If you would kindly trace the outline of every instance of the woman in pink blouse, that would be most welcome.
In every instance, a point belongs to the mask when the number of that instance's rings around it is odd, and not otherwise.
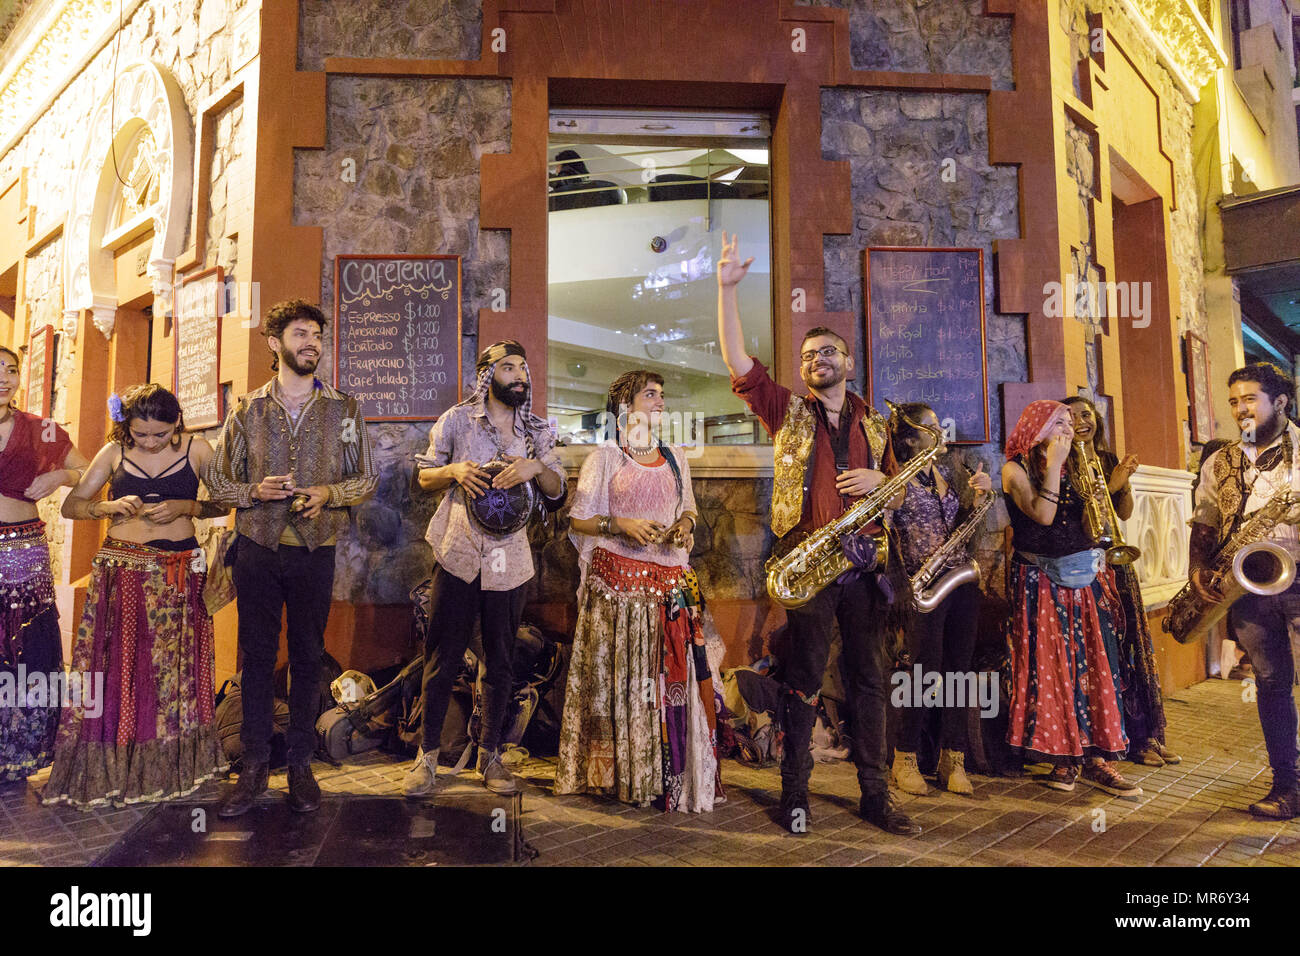
[[[697,514],[686,457],[680,448],[666,446],[653,435],[651,425],[663,411],[663,378],[652,371],[626,372],[609,387],[607,411],[614,424],[614,441],[602,442],[584,461],[570,514],[571,537],[580,554],[579,612],[568,675],[555,793],[603,793],[642,807],[661,797],[664,810],[704,812],[723,799],[718,768],[714,692],[701,623],[701,599],[694,572],[688,566]]]

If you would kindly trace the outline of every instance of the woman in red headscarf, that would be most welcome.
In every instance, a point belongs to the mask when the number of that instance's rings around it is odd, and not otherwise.
[[[1083,522],[1084,503],[1064,473],[1075,429],[1068,406],[1042,399],[1027,406],[1006,444],[1002,482],[1014,538],[1009,590],[1012,680],[1008,743],[1033,758],[1049,760],[1054,768],[1044,781],[1049,788],[1072,791],[1081,766],[1084,780],[1116,796],[1140,796],[1140,788],[1123,778],[1112,762],[1128,748],[1118,696],[1117,637],[1125,622],[1113,575]]]

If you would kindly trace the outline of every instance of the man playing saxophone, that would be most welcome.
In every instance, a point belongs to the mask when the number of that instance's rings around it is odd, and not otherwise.
[[[746,353],[736,288],[753,261],[739,259],[738,237],[724,235],[717,273],[719,289],[719,334],[722,354],[732,376],[732,386],[775,439],[772,523],[779,550],[839,517],[855,500],[868,495],[885,480],[881,468],[887,440],[884,418],[845,386],[855,364],[843,339],[828,328],[812,329],[800,344],[800,375],[810,394],[801,396],[774,382],[765,367]],[[783,717],[785,730],[780,821],[791,833],[806,833],[810,821],[808,788],[814,762],[809,748],[818,698],[830,650],[832,618],[839,622],[846,671],[853,753],[862,794],[861,816],[888,832],[909,835],[921,830],[898,806],[888,788],[885,739],[886,721],[885,666],[882,635],[885,599],[872,574],[850,573],[818,592],[808,603],[787,610],[791,648],[783,664]]]
[[[1218,552],[1242,525],[1271,500],[1289,490],[1300,495],[1300,431],[1287,417],[1293,402],[1293,383],[1283,371],[1270,363],[1254,363],[1234,371],[1229,377],[1229,402],[1242,438],[1225,446],[1204,460],[1196,492],[1190,543],[1190,583],[1199,598],[1209,604],[1220,603],[1225,597],[1212,578]],[[1294,584],[1281,593],[1266,595],[1247,592],[1232,604],[1228,618],[1240,643],[1250,656],[1256,673],[1258,710],[1273,776],[1273,787],[1265,798],[1249,807],[1251,814],[1272,819],[1289,819],[1300,815],[1300,794],[1297,790],[1297,713],[1292,694],[1295,667],[1287,628],[1300,626],[1300,585]],[[1278,520],[1263,538],[1281,545],[1292,559],[1300,555],[1300,540],[1294,523]]]
[[[907,578],[915,580],[932,556],[940,552],[991,493],[991,478],[981,462],[973,475],[962,466],[931,462],[906,485],[903,504],[894,514],[893,527]],[[920,668],[921,674],[957,675],[970,672],[978,627],[980,590],[978,577],[955,587],[932,608],[909,616],[906,645],[912,666]],[[951,792],[968,795],[974,792],[963,766],[967,744],[965,709],[944,706],[941,717],[940,752],[937,774],[940,786]],[[894,784],[907,793],[926,794],[928,787],[918,768],[917,753],[928,708],[910,706],[903,709],[892,768]],[[902,464],[932,445],[933,438],[909,422],[916,422],[939,431],[936,413],[926,403],[902,403],[889,421],[894,457]],[[969,557],[964,545],[944,563],[951,570]],[[944,579],[942,573],[931,586]]]

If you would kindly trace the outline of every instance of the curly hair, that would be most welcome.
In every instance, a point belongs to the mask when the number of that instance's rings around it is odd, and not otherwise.
[[[1294,380],[1275,364],[1267,362],[1259,362],[1249,364],[1232,372],[1228,379],[1229,387],[1239,382],[1253,382],[1259,384],[1262,390],[1269,396],[1270,400],[1275,400],[1280,394],[1287,397],[1286,415],[1291,415],[1295,407]]]
[[[276,304],[269,309],[263,328],[263,333],[268,339],[273,337],[280,339],[288,325],[295,321],[304,320],[316,322],[323,334],[327,324],[327,320],[321,310],[304,299],[291,299]],[[273,349],[271,371],[277,373],[279,366],[279,357]]]
[[[120,443],[126,448],[133,448],[135,444],[130,432],[130,424],[133,419],[150,420],[178,426],[172,440],[172,445],[178,445],[185,427],[181,408],[174,394],[156,382],[131,387],[121,395],[122,411],[122,422],[113,421],[108,437],[110,442]]]

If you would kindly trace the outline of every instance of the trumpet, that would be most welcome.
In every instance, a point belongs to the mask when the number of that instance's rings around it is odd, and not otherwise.
[[[1141,550],[1124,542],[1118,516],[1115,512],[1104,471],[1095,453],[1084,440],[1075,440],[1069,471],[1072,485],[1085,502],[1084,520],[1086,529],[1098,546],[1105,549],[1107,562],[1112,565],[1130,565],[1141,557]]]

